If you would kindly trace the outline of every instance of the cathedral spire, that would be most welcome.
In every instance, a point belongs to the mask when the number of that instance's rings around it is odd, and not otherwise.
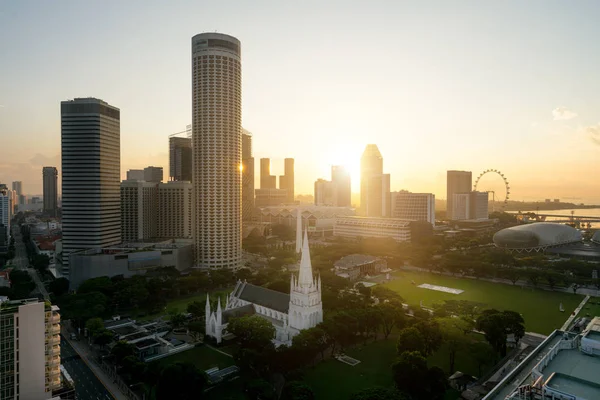
[[[302,249],[302,215],[300,207],[298,207],[297,210],[297,216],[296,237],[296,253],[300,253]]]
[[[299,270],[298,285],[302,287],[309,287],[312,285],[313,279],[312,267],[311,263],[309,247],[307,231],[305,228],[304,236],[300,266]]]

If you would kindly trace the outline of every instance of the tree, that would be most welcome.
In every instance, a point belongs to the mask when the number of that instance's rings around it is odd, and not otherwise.
[[[98,333],[97,334],[94,340],[94,344],[98,345],[102,347],[103,347],[109,344],[114,340],[114,336],[112,332],[108,330],[105,329]]]
[[[296,400],[315,400],[316,398],[312,388],[303,382],[293,381],[286,385],[282,397],[283,399]]]
[[[426,359],[418,352],[406,352],[401,354],[397,360],[392,366],[392,372],[394,381],[397,389],[402,392],[407,393],[413,400],[424,400],[429,399],[426,394],[428,384],[427,379],[428,371]]]
[[[49,285],[49,291],[53,293],[55,296],[59,297],[69,292],[69,280],[65,278],[61,277],[52,281]]]
[[[443,340],[443,336],[439,326],[435,321],[427,320],[418,323],[413,326],[418,329],[421,334],[425,344],[423,356],[428,356],[432,354],[438,350]]]
[[[526,271],[526,275],[529,283],[531,283],[535,288],[538,284],[541,276],[540,271],[536,269],[527,269]]]
[[[193,302],[188,304],[187,309],[186,311],[191,314],[194,319],[199,320],[204,320],[205,316],[205,310],[206,305],[199,301],[195,301]]]
[[[507,279],[513,283],[514,286],[516,283],[520,278],[522,273],[521,272],[518,268],[510,267],[506,268],[504,268],[499,271],[499,274],[502,278]]]
[[[107,296],[112,296],[114,289],[114,284],[109,277],[105,276],[89,279],[83,282],[77,289],[77,293],[81,294],[85,293],[98,292],[102,293]]]
[[[187,319],[185,315],[181,313],[174,313],[174,314],[170,316],[170,320],[173,327],[174,328],[180,328],[180,327],[184,326]]]
[[[385,339],[387,339],[394,327],[402,328],[406,323],[406,319],[404,310],[401,304],[400,305],[392,303],[384,303],[377,306],[376,305],[376,309],[379,313],[379,317],[383,334]]]
[[[384,286],[378,285],[372,287],[371,291],[372,295],[380,300],[380,302],[385,302],[386,300],[390,302],[397,302],[402,303],[403,299],[397,292]]]
[[[502,313],[504,320],[505,327],[507,334],[512,334],[514,337],[516,345],[525,334],[524,320],[520,314],[514,311],[509,311],[507,310]]]
[[[9,297],[11,300],[15,300],[22,299],[30,297],[31,292],[35,289],[36,286],[32,279],[27,271],[13,270],[10,274],[11,285]]]
[[[467,319],[472,320],[476,319],[477,315],[482,311],[485,304],[477,302],[466,300],[445,300],[443,304],[438,304],[434,305],[434,312],[443,316],[449,316],[451,315],[456,316],[463,317]]]
[[[461,318],[446,317],[437,319],[436,321],[439,325],[444,338],[444,341],[447,345],[449,356],[449,369],[450,373],[454,372],[456,353],[465,347],[467,342],[467,338],[466,334],[473,329],[473,323]]]
[[[479,377],[483,376],[482,375],[482,367],[489,365],[493,365],[496,355],[491,347],[487,344],[483,342],[476,341],[469,344],[468,347],[468,352],[477,363]]]
[[[425,341],[420,331],[413,327],[409,327],[401,330],[398,337],[397,348],[397,354],[400,355],[406,352],[417,352],[423,355],[427,355],[426,350],[426,346]]]
[[[270,322],[258,316],[252,315],[254,316],[245,316],[237,318],[233,318],[228,324],[227,330],[238,338],[242,348],[249,348],[260,349],[270,344],[275,334],[275,329]]]
[[[39,271],[42,272],[46,271],[50,263],[50,260],[48,256],[44,254],[37,254],[33,256],[32,261],[31,263],[34,268]]]
[[[524,321],[520,314],[513,311],[507,311],[501,312],[494,309],[485,310],[477,320],[477,329],[484,332],[486,339],[498,354],[499,353],[503,358],[506,354],[507,348],[506,343],[508,334],[513,334],[515,339],[516,343],[523,337],[525,332]]]
[[[111,355],[114,357],[116,365],[121,365],[122,362],[126,357],[135,355],[134,345],[128,343],[124,340],[117,342],[111,351]]]
[[[276,398],[275,391],[273,387],[270,383],[263,379],[255,379],[247,382],[244,390],[248,398],[252,400],[273,400]]]
[[[197,367],[190,363],[177,363],[171,364],[164,368],[157,383],[156,392],[156,400],[169,400],[175,398],[182,400],[196,400],[201,397],[207,384],[206,377]]]
[[[61,309],[62,314],[65,319],[70,319],[75,320],[76,324],[80,326],[86,321],[91,318],[103,316],[106,311],[108,298],[105,295],[99,292],[92,292],[88,293],[68,294],[62,297],[59,304]]]
[[[102,319],[100,318],[90,318],[90,319],[86,321],[85,327],[87,330],[90,337],[94,337],[98,334],[103,330],[104,330],[104,324]]]
[[[394,389],[381,387],[372,387],[370,388],[363,389],[353,394],[350,398],[350,400],[409,400],[405,395]]]

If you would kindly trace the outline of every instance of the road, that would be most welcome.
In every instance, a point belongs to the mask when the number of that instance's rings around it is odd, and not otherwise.
[[[74,381],[76,394],[79,400],[115,400],[73,348],[61,335],[61,358],[62,364]]]
[[[49,295],[43,283],[40,279],[37,271],[33,268],[29,268],[29,261],[26,250],[25,246],[22,240],[22,237],[19,226],[13,226],[12,230],[12,234],[15,239],[15,256],[12,261],[12,265],[19,270],[26,270],[29,274],[36,285],[39,291],[43,296],[45,300],[50,300]]]

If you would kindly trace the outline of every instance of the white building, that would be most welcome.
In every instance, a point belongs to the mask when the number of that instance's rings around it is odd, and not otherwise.
[[[213,337],[219,344],[227,335],[227,326],[230,318],[252,315],[257,315],[272,323],[276,330],[274,341],[276,345],[281,344],[290,344],[293,337],[302,330],[314,327],[323,321],[323,311],[321,297],[321,279],[313,276],[307,232],[305,230],[299,273],[297,277],[292,274],[290,284],[290,295],[239,281],[233,291],[227,298],[224,310],[221,306],[220,298],[216,310],[211,310],[210,302],[207,294],[205,327],[207,336]]]
[[[68,254],[76,250],[104,247],[120,243],[121,238],[120,177],[120,110],[99,99],[91,98],[77,98],[73,100],[61,102],[62,187],[63,257],[63,273],[68,274]]]
[[[242,150],[241,101],[241,46],[239,40],[231,36],[218,33],[202,33],[192,37],[192,141],[193,145],[194,231],[196,265],[205,268],[236,268],[242,264],[242,220],[241,197],[242,186],[241,159]]]
[[[430,193],[412,193],[407,191],[391,192],[391,217],[396,218],[413,221],[426,221],[435,226],[435,195]]]
[[[385,218],[363,217],[351,216],[353,217],[341,217],[336,219],[334,230],[334,236],[353,238],[366,237],[389,237],[399,242],[407,242],[411,240],[411,221],[392,218]]]
[[[0,370],[2,371],[0,385],[0,399],[7,399],[40,400],[53,398],[52,391],[61,388],[60,353],[60,316],[58,307],[47,305],[43,302],[35,299],[8,301],[0,303]]]

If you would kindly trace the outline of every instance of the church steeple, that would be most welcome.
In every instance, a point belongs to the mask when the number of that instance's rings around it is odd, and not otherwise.
[[[301,287],[310,287],[313,283],[313,276],[310,255],[308,239],[307,230],[305,230],[303,243],[302,248],[302,252],[299,271],[298,284]]]
[[[300,207],[298,207],[297,210],[297,216],[296,237],[296,253],[300,253],[302,249],[302,213]]]

